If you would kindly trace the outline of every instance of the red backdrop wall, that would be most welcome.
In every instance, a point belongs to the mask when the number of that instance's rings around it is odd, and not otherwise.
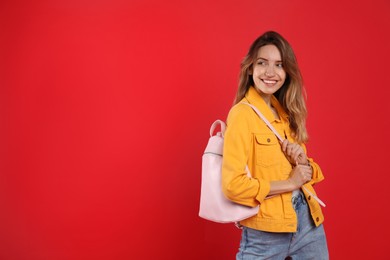
[[[309,152],[322,166],[326,180],[317,187],[320,196],[328,205],[324,210],[331,259],[386,259],[389,228],[387,210],[389,176],[388,161],[389,96],[388,79],[390,4],[387,0],[314,2],[308,1],[136,1],[105,0],[95,1],[4,1],[0,2],[0,152],[0,259],[234,259],[241,233],[232,225],[222,225],[205,221],[197,216],[200,192],[201,156],[207,142],[210,124],[217,118],[225,119],[236,90],[239,64],[253,40],[266,30],[277,30],[289,40],[296,52],[308,93],[308,128],[311,139],[308,145]]]

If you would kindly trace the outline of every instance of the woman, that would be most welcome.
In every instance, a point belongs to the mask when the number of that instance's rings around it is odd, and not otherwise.
[[[243,227],[241,241],[237,259],[328,259],[328,252],[325,234],[322,223],[324,219],[320,206],[314,195],[313,185],[324,179],[321,169],[312,159],[307,157],[304,143],[308,140],[305,124],[307,114],[303,92],[302,80],[295,56],[289,43],[278,33],[270,31],[260,36],[251,46],[241,65],[239,85],[234,104],[229,113],[227,121],[227,127],[224,137],[224,151],[222,175],[222,184],[225,195],[234,202],[253,207],[260,204],[260,209],[258,214],[239,223]],[[258,108],[284,139],[281,144],[275,135],[248,105],[242,102],[251,104]],[[251,170],[252,179],[246,175],[246,165]]]

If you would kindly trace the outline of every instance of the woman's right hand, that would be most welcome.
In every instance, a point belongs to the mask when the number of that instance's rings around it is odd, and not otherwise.
[[[291,182],[296,186],[296,190],[297,189],[301,188],[301,186],[310,181],[312,177],[312,170],[311,166],[307,165],[296,165],[291,172],[289,180]]]

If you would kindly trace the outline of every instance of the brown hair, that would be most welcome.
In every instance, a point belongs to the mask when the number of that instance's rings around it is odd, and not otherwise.
[[[247,54],[241,63],[239,79],[239,84],[234,103],[237,104],[246,94],[250,87],[254,85],[253,79],[250,73],[253,68],[253,64],[257,58],[258,50],[265,45],[273,45],[277,47],[280,52],[284,69],[286,73],[286,79],[282,87],[274,94],[281,104],[284,109],[289,115],[290,127],[297,142],[301,143],[307,141],[308,137],[306,127],[306,122],[307,112],[305,102],[303,83],[302,77],[299,69],[295,55],[291,46],[281,35],[273,31],[268,31],[256,39],[252,44]]]

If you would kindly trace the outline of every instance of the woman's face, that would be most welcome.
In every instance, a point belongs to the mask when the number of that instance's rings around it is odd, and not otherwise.
[[[253,72],[252,74],[255,87],[260,94],[265,95],[272,95],[283,86],[286,78],[286,73],[283,66],[281,55],[278,49],[275,45],[265,45],[258,50],[257,57],[253,65]]]

